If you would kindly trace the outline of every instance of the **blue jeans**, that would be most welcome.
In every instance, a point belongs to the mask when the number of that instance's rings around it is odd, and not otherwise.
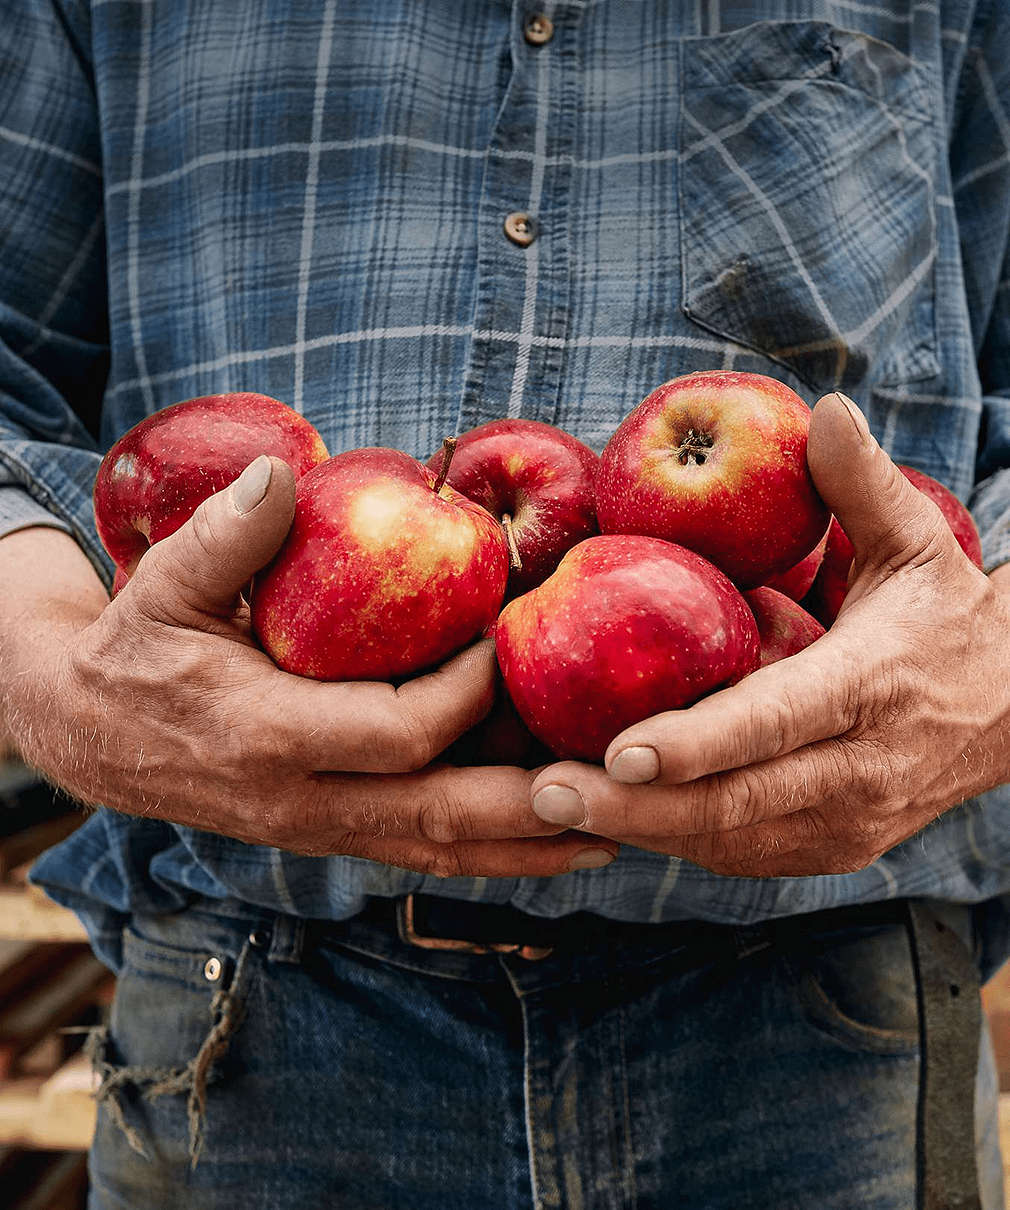
[[[286,918],[228,918],[194,908],[176,916],[136,919],[125,935],[125,955],[107,1035],[97,1034],[92,1048],[104,1078],[91,1164],[90,1210],[315,1210],[491,1210],[659,1208],[710,1210],[915,1210],[916,1112],[920,1060],[916,988],[907,932],[900,924],[878,921],[737,928],[698,924],[655,933],[602,923],[538,962],[515,956],[431,952],[405,943],[382,921],[361,919],[322,929]],[[976,1134],[984,1208],[1002,1210],[994,1071],[986,1044],[976,1086]]]

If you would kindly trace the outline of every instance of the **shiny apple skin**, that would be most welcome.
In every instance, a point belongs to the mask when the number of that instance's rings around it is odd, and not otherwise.
[[[818,544],[829,522],[829,513],[817,493],[807,467],[806,448],[810,409],[787,385],[762,375],[710,370],[679,377],[657,388],[623,421],[604,450],[596,483],[596,504],[601,532],[651,535],[686,546],[709,559],[742,588],[755,587],[798,563]],[[697,450],[698,460],[681,447],[692,431],[711,444]]]
[[[809,591],[816,577],[824,558],[828,537],[827,529],[821,540],[813,551],[792,568],[769,579],[764,586],[784,595],[799,603]]]
[[[824,625],[830,626],[838,615],[848,591],[848,578],[854,554],[853,546],[836,519],[832,518],[824,560],[812,587],[807,604]],[[983,564],[980,538],[971,514],[952,492],[933,478],[913,468],[898,463],[898,468],[909,482],[938,506],[954,536],[968,558],[981,570]]]
[[[760,638],[760,663],[762,667],[798,653],[825,634],[825,628],[800,605],[787,596],[768,587],[759,587],[743,594],[755,617]]]
[[[492,515],[445,484],[435,493],[436,476],[409,455],[392,449],[366,448],[345,452],[315,467],[297,482],[294,523],[276,558],[255,578],[251,603],[253,628],[265,650],[283,670],[322,680],[389,680],[408,676],[440,663],[480,635],[495,619],[505,592],[509,560],[504,534]]]
[[[507,592],[510,597],[525,593],[544,581],[567,551],[583,539],[598,533],[593,485],[599,459],[591,449],[566,432],[545,423],[523,419],[503,419],[484,424],[459,436],[448,477],[449,484],[499,518],[509,513],[523,570],[512,569]],[[442,461],[441,453],[435,453],[426,465],[437,473]]]
[[[94,489],[94,507],[99,536],[115,564],[130,575],[148,546],[172,534],[186,522],[204,499],[228,486],[261,453],[279,457],[290,465],[297,478],[329,456],[321,437],[309,421],[282,402],[256,393],[232,393],[199,397],[168,406],[138,423],[114,444],[101,462]]]
[[[585,539],[564,556],[556,571],[538,588],[506,605],[495,629],[497,657],[508,693],[529,730],[559,757],[601,761],[611,740],[628,726],[657,713],[688,705],[714,690],[737,681],[759,666],[759,639],[755,620],[743,597],[724,574],[696,553],[654,537],[607,535]]]

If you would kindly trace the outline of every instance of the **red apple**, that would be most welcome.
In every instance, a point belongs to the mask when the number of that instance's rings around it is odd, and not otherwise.
[[[848,577],[854,555],[852,544],[837,520],[833,516],[828,532],[824,557],[811,589],[803,601],[804,606],[826,626],[830,626],[837,616],[848,589]]]
[[[499,684],[494,703],[487,716],[457,739],[442,755],[440,759],[452,765],[463,766],[507,765],[530,769],[552,762],[552,753],[534,737],[522,721],[504,688]]]
[[[593,480],[600,459],[587,446],[562,430],[541,422],[523,419],[502,419],[485,424],[460,435],[448,478],[451,486],[501,519],[507,533],[511,529],[512,568],[508,588],[509,595],[519,595],[537,586],[554,570],[563,554],[578,542],[597,532]],[[442,456],[436,453],[428,463],[429,469],[438,469]]]
[[[117,566],[115,570],[111,591],[111,598],[115,598],[129,581],[130,577],[121,567]]]
[[[952,492],[939,482],[922,472],[907,466],[899,465],[899,469],[910,482],[938,506],[960,546],[967,556],[980,570],[983,566],[981,544],[977,528],[969,511]]]
[[[768,587],[761,587],[743,593],[755,617],[760,638],[760,663],[762,667],[798,653],[824,634],[825,628],[804,609],[789,597]]]
[[[286,671],[323,680],[389,679],[405,677],[443,661],[480,634],[493,622],[503,598],[509,567],[508,547],[500,525],[486,510],[462,496],[409,455],[392,449],[368,448],[345,452],[312,469],[297,482],[294,523],[276,558],[255,578],[251,602],[253,628],[267,653]]]
[[[836,519],[832,518],[824,560],[810,592],[809,607],[825,625],[830,625],[838,615],[848,590],[848,578],[854,555],[853,547]],[[952,492],[931,477],[913,468],[898,464],[898,468],[913,485],[937,505],[966,556],[978,567],[982,568],[982,553],[979,535],[971,514]]]
[[[792,568],[769,579],[764,586],[782,594],[797,602],[801,601],[809,591],[816,577],[823,560],[828,538],[828,530],[813,551]]]
[[[204,499],[230,485],[253,459],[264,453],[286,460],[298,477],[327,457],[326,447],[315,428],[292,408],[272,398],[252,393],[232,393],[195,398],[164,408],[135,425],[111,447],[100,465],[94,489],[94,505],[98,534],[115,564],[130,576],[149,545],[170,535],[186,522]]]
[[[705,555],[741,587],[754,587],[791,568],[814,549],[828,525],[829,514],[815,489],[805,461],[810,412],[805,403],[783,383],[757,374],[710,371],[686,375],[658,387],[624,420],[604,450],[596,484],[597,513],[603,533],[635,533],[663,538]]]
[[[758,667],[759,643],[756,622],[744,599],[726,576],[696,553],[658,539],[639,536],[607,535],[585,539],[564,556],[556,571],[541,586],[507,604],[495,630],[497,655],[507,690],[528,729],[559,756],[601,761],[611,740],[625,728],[653,714],[691,704],[709,692],[738,680]]]

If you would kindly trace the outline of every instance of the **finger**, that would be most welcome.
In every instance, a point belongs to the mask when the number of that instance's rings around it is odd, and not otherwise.
[[[597,767],[568,761],[550,767],[537,775],[531,787],[533,809],[544,822],[585,830],[631,843],[641,838],[652,837],[651,849],[679,837],[731,832],[832,801],[842,789],[851,796],[858,792],[858,782],[848,764],[848,752],[841,741],[830,741],[801,749],[771,761],[706,777],[681,785],[621,785]]]
[[[906,564],[920,562],[925,555],[940,549],[953,550],[954,539],[938,507],[908,481],[870,433],[865,417],[853,401],[838,392],[822,397],[812,412],[807,449],[808,464],[816,487],[854,547],[857,570],[864,566],[893,570]]]
[[[605,766],[612,779],[627,784],[681,784],[711,774],[765,761],[815,742],[842,734],[856,723],[860,699],[860,664],[842,638],[829,632],[814,645],[787,660],[760,669],[743,680],[687,708],[656,715],[625,730],[611,742],[605,755]]]
[[[403,838],[437,845],[551,835],[563,830],[559,825],[544,822],[530,807],[530,774],[512,767],[462,768],[442,764],[417,773],[380,775],[321,775],[305,780],[302,809],[294,815],[299,834],[361,833],[372,837]]]
[[[463,651],[435,671],[397,686],[378,682],[327,683],[314,681],[277,670],[268,680],[257,701],[257,714],[276,736],[277,755],[292,760],[306,771],[391,773],[416,771],[431,763],[450,743],[482,719],[493,703],[496,670],[493,641],[482,640]]]
[[[442,878],[457,877],[542,877],[600,868],[611,863],[618,851],[616,843],[567,831],[555,837],[464,842],[444,845],[422,844],[362,837],[342,838],[337,841],[340,853],[353,850],[353,855]]]
[[[175,533],[152,546],[143,556],[131,580],[131,601],[140,602],[147,615],[173,623],[195,625],[202,616],[231,616],[242,588],[276,553],[289,530],[294,513],[294,476],[290,467],[279,458],[262,455],[249,465],[233,484],[202,502],[188,522]]]

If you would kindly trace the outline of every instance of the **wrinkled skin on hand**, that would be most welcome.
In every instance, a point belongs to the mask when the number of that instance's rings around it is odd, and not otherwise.
[[[259,459],[243,475],[266,480],[257,503],[234,486],[205,501],[185,526],[147,551],[126,587],[110,603],[80,549],[62,532],[38,528],[14,533],[0,542],[0,577],[6,589],[0,616],[0,708],[24,757],[81,801],[313,855],[350,854],[437,875],[545,875],[565,872],[587,848],[600,865],[618,848],[542,822],[529,808],[530,773],[510,766],[458,769],[429,762],[486,713],[495,693],[492,643],[480,642],[432,673],[396,687],[382,683],[322,683],[283,673],[254,643],[241,589],[278,549],[290,525],[295,501],[292,471],[279,459]]]
[[[844,873],[861,869],[962,801],[1010,779],[1010,575],[984,576],[964,555],[935,505],[908,483],[873,439],[857,407],[836,394],[820,401],[812,419],[807,457],[818,489],[855,544],[853,580],[841,614],[829,633],[804,650],[687,709],[658,715],[626,730],[610,744],[604,770],[569,761],[540,772],[533,786],[536,809],[553,822],[582,827],[631,845],[689,859],[719,874],[760,877]]]

